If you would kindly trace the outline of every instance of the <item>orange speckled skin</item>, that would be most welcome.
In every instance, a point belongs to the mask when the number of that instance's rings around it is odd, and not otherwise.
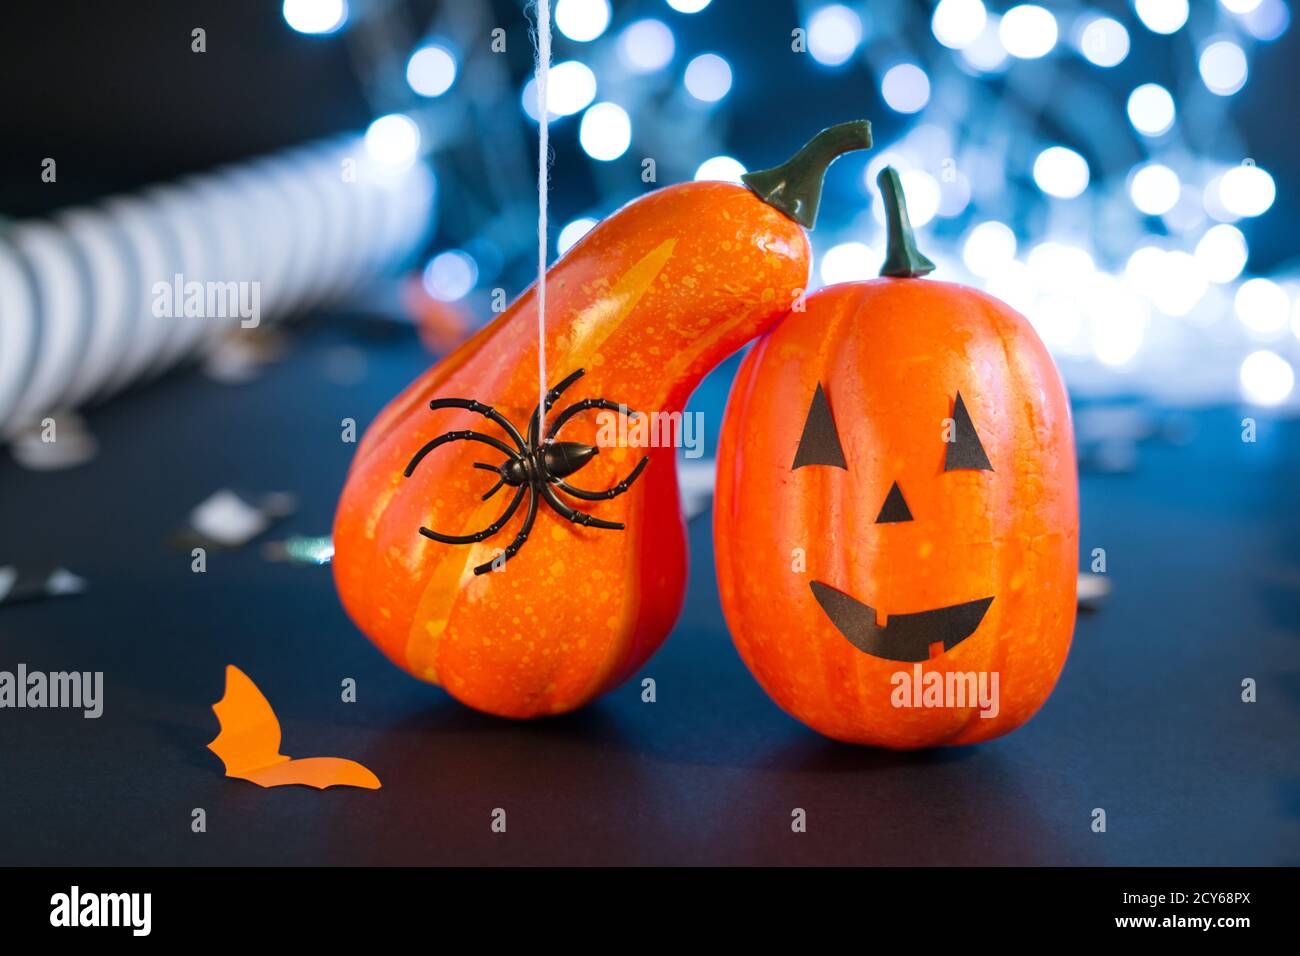
[[[502,571],[473,576],[472,567],[489,560],[519,532],[526,508],[522,506],[500,533],[476,545],[446,545],[418,535],[421,525],[449,534],[469,534],[493,522],[510,500],[505,492],[481,503],[495,476],[471,466],[476,460],[498,465],[504,456],[478,443],[456,442],[436,450],[406,479],[401,473],[418,447],[447,430],[474,429],[510,442],[498,426],[468,411],[427,408],[433,397],[469,397],[494,406],[524,432],[538,396],[536,301],[532,288],[495,321],[418,379],[381,412],[359,445],[336,515],[333,566],[337,588],[351,618],[395,663],[479,710],[514,718],[572,711],[629,677],[658,648],[677,618],[684,595],[687,559],[672,448],[606,447],[568,481],[592,491],[612,486],[647,453],[652,461],[627,494],[607,502],[572,502],[580,510],[627,525],[624,531],[578,528],[542,503],[530,538]],[[720,361],[776,322],[807,282],[810,252],[801,228],[739,185],[701,182],[668,187],[634,201],[597,226],[548,271],[546,317],[548,386],[581,367],[588,371],[558,401],[551,415],[582,398],[603,397],[642,412],[680,412],[699,379]],[[598,445],[596,415],[588,411],[565,426],[558,438]]]
[[[807,298],[806,313],[793,312],[756,344],[743,363],[732,389],[720,437],[715,518],[716,563],[722,604],[737,649],[763,688],[787,712],[830,738],[897,749],[974,743],[1007,733],[1029,719],[1049,696],[1067,657],[1076,611],[1078,495],[1068,398],[1051,358],[1024,317],[978,290],[922,279],[885,279],[829,287]],[[892,706],[893,674],[913,675],[913,664],[872,657],[854,647],[833,625],[809,589],[816,579],[878,609],[878,619],[995,596],[979,627],[962,642],[919,666],[929,671],[986,671],[999,673],[999,713],[984,719],[976,708],[947,709]],[[848,467],[791,467],[818,381],[827,395]],[[946,448],[943,427],[959,390],[994,471],[944,470]],[[898,482],[914,521],[875,523],[893,481]],[[805,568],[798,568],[796,549],[803,549]]]

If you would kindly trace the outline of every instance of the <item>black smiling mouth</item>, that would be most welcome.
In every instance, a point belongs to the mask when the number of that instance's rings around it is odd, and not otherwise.
[[[883,659],[906,662],[929,660],[929,647],[940,642],[946,652],[971,635],[979,626],[993,600],[992,596],[932,610],[889,616],[887,625],[877,625],[875,609],[836,589],[819,581],[811,581],[810,586],[815,597],[833,624],[847,640],[862,652]]]

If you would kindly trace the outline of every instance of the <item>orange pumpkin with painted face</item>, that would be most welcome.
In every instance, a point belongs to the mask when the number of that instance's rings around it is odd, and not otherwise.
[[[735,645],[759,683],[783,709],[818,731],[839,740],[899,749],[974,743],[1007,733],[1025,722],[1046,701],[1066,661],[1076,610],[1078,499],[1072,430],[1067,395],[1050,356],[1025,318],[984,292],[921,278],[934,267],[915,248],[896,174],[889,168],[880,176],[891,234],[882,279],[823,288],[757,342],[738,371],[721,430],[715,510],[715,548],[721,600]]]

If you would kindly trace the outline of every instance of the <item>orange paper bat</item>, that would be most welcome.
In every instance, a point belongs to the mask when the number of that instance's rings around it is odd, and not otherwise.
[[[278,719],[269,703],[251,679],[235,666],[227,665],[225,695],[212,706],[222,729],[217,737],[206,746],[223,761],[227,776],[251,781],[263,787],[303,784],[322,789],[336,785],[378,789],[382,785],[374,773],[355,761],[337,757],[291,758],[280,753],[281,729]]]

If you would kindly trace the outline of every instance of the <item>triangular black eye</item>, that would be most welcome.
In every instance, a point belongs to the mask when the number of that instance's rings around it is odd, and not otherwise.
[[[952,441],[948,443],[944,471],[961,470],[993,470],[959,391],[956,396],[953,413],[954,433]]]
[[[914,520],[911,512],[903,496],[898,483],[894,481],[875,523],[889,523],[908,522]]]
[[[847,466],[829,404],[820,383],[818,383],[806,420],[791,470],[810,465],[827,465],[847,470]]]

